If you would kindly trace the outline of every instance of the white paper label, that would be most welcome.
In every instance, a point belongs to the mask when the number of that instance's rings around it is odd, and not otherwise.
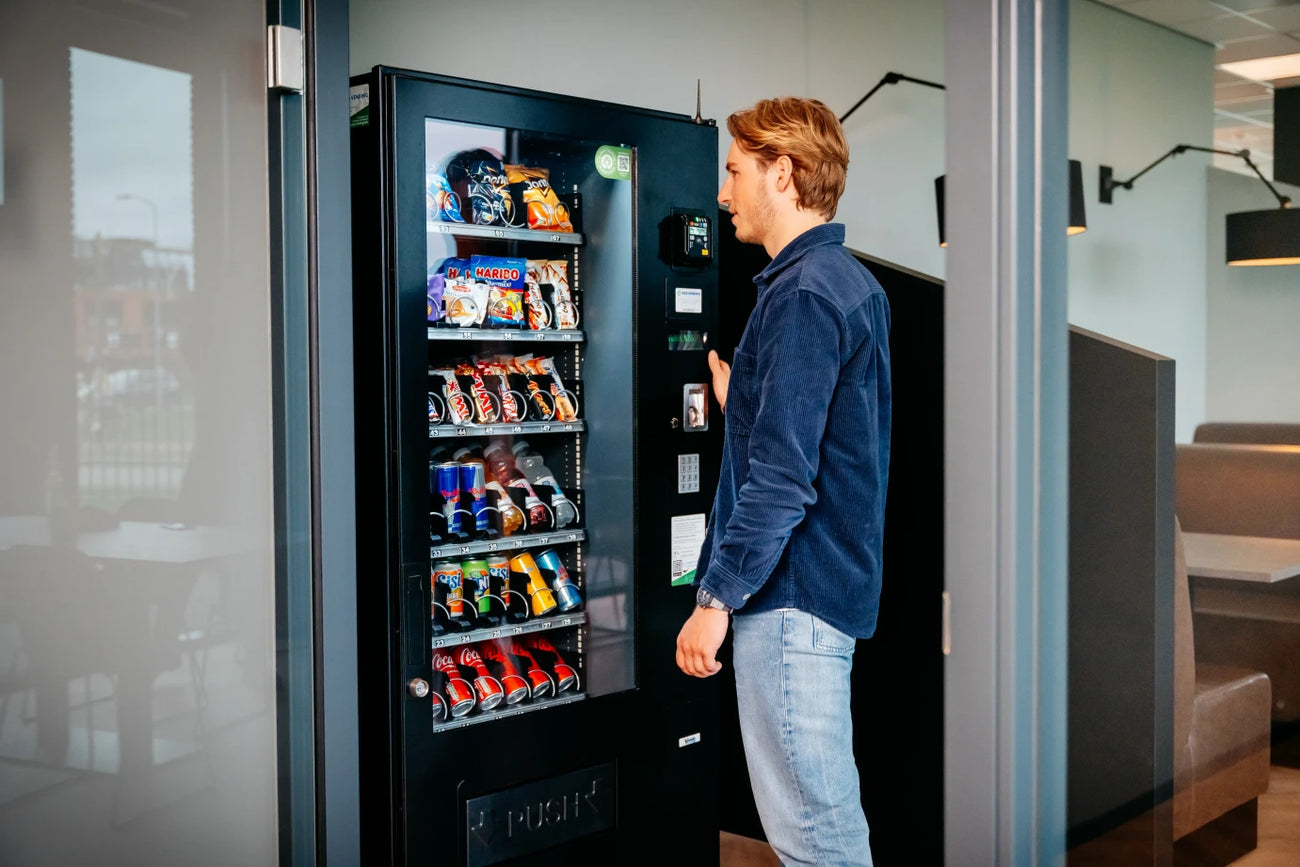
[[[702,313],[702,289],[694,288],[678,287],[675,291],[675,312],[680,313],[692,313],[697,314]]]
[[[671,519],[671,534],[670,557],[673,586],[688,585],[693,583],[701,549],[705,538],[707,516],[702,513],[689,515],[675,516]]]

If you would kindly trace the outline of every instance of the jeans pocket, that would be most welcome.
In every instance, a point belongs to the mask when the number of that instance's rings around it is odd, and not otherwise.
[[[856,638],[842,632],[819,618],[812,616],[813,630],[813,640],[814,648],[821,651],[840,654],[852,652],[856,646]]]

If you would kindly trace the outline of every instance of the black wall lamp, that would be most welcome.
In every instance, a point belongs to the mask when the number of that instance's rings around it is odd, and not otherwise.
[[[1131,190],[1134,182],[1166,159],[1190,150],[1242,158],[1279,202],[1279,208],[1268,210],[1232,213],[1226,216],[1225,259],[1228,265],[1239,266],[1288,265],[1300,264],[1300,211],[1291,210],[1291,199],[1283,195],[1265,178],[1251,159],[1248,150],[1234,151],[1179,144],[1129,179],[1120,182],[1114,178],[1112,167],[1101,165],[1099,175],[1100,203],[1111,205],[1115,188]]]
[[[1067,227],[1067,235],[1075,235],[1083,232],[1087,229],[1085,202],[1082,183],[1082,164],[1076,160],[1069,160],[1069,223]],[[940,90],[947,90],[943,84],[916,78],[895,72],[887,72],[882,79],[843,115],[839,119],[841,124],[863,104],[885,85],[893,85],[904,81]],[[947,247],[945,231],[945,175],[935,179],[936,205],[940,247]]]

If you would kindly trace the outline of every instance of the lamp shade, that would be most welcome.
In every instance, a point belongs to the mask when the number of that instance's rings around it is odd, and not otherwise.
[[[1226,217],[1226,260],[1228,265],[1241,266],[1256,266],[1300,264],[1300,211],[1283,207],[1269,210],[1232,213]]]
[[[1068,173],[1069,181],[1069,219],[1067,227],[1067,235],[1075,235],[1086,231],[1087,226],[1081,162],[1077,160],[1070,160]],[[946,248],[945,221],[945,176],[939,176],[935,181],[935,190],[940,246]]]

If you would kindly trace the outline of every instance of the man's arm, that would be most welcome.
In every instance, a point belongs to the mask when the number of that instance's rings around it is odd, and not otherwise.
[[[827,301],[808,291],[795,291],[774,300],[765,312],[756,361],[757,407],[749,441],[749,472],[715,554],[701,580],[702,586],[732,608],[738,608],[767,581],[793,531],[817,497],[812,483],[817,476],[821,442],[840,367],[843,320]]]

